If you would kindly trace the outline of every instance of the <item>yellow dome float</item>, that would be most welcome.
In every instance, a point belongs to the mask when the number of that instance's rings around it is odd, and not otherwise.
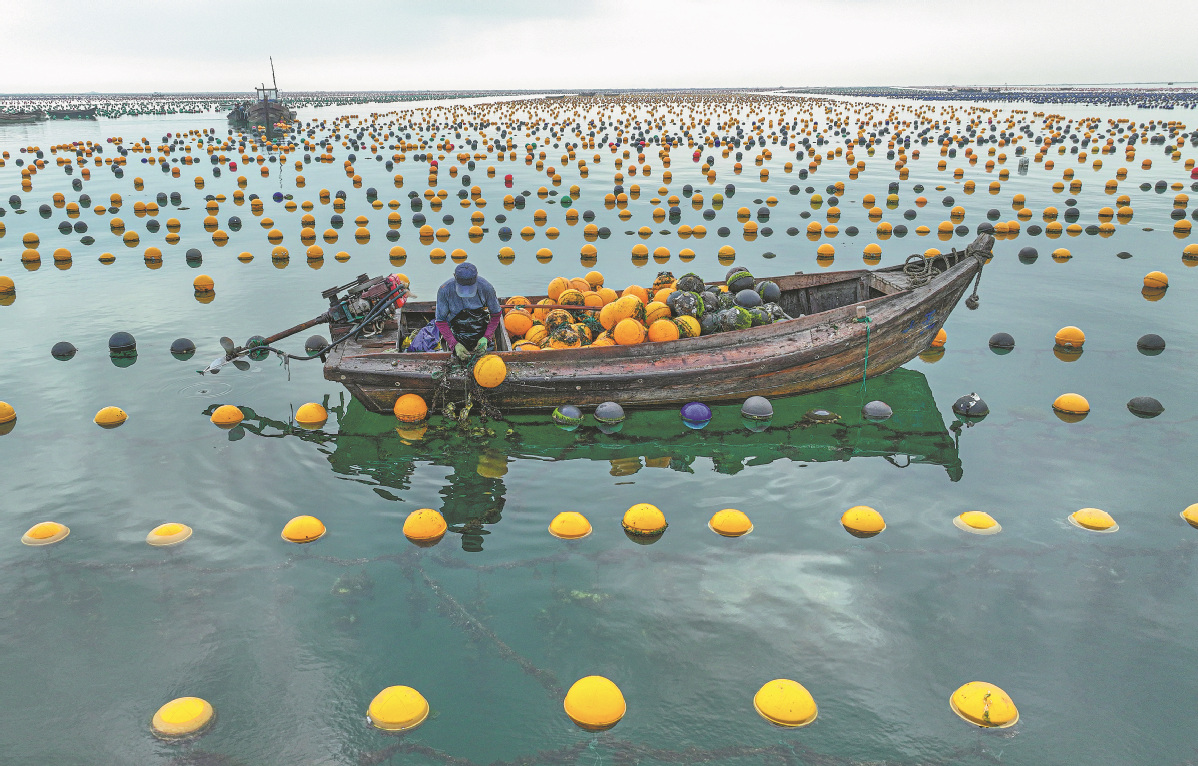
[[[659,538],[665,532],[668,525],[662,512],[654,505],[647,503],[638,503],[627,510],[622,519],[622,525],[626,535],[638,542],[652,542]]]
[[[959,529],[972,534],[985,535],[992,535],[1001,532],[1002,526],[984,511],[966,511],[953,518],[953,524]]]
[[[283,528],[281,536],[286,541],[298,544],[304,544],[313,542],[323,537],[327,531],[325,525],[318,519],[309,515],[301,515],[290,520]]]
[[[167,547],[182,543],[192,536],[193,530],[189,526],[178,523],[164,523],[154,528],[147,536],[146,541],[149,545],[157,547]]]
[[[983,728],[1006,728],[1014,725],[1019,719],[1018,710],[1007,693],[998,687],[991,684],[976,681],[967,683],[955,691],[950,698],[950,709],[965,721]]]
[[[94,422],[102,428],[110,429],[118,427],[127,420],[127,414],[119,408],[114,406],[109,406],[101,409],[94,417]]]
[[[428,717],[430,708],[427,701],[420,693],[411,687],[397,685],[385,688],[375,696],[368,707],[367,720],[375,728],[389,732],[403,732],[418,728]]]
[[[1071,514],[1068,518],[1069,522],[1079,528],[1091,531],[1106,533],[1118,531],[1118,525],[1108,513],[1096,508],[1083,508]]]
[[[305,428],[312,429],[317,429],[324,425],[328,418],[328,414],[324,407],[317,403],[306,403],[296,411],[295,418],[296,423]]]
[[[70,529],[65,525],[51,521],[46,521],[33,526],[22,536],[21,541],[26,546],[42,546],[54,544],[66,538],[70,533]]]
[[[592,527],[588,520],[580,513],[571,511],[566,511],[558,514],[551,522],[548,528],[551,535],[560,539],[573,540],[585,538],[592,533]]]
[[[227,429],[236,426],[243,420],[244,416],[240,409],[234,405],[220,405],[212,414],[210,418],[212,423],[219,427]]]
[[[0,424],[10,423],[16,419],[15,409],[7,402],[0,401]]]
[[[202,293],[211,292],[214,290],[214,280],[210,276],[201,274],[193,280],[193,291]]]
[[[409,423],[418,423],[423,421],[427,418],[428,410],[427,404],[421,396],[413,393],[401,395],[397,400],[393,408],[394,415],[400,422]]]
[[[859,538],[869,538],[877,535],[886,529],[886,525],[880,513],[871,507],[867,506],[855,506],[845,511],[841,518],[841,524],[849,534]]]
[[[587,676],[575,682],[568,691],[564,701],[564,710],[573,722],[584,730],[595,732],[608,730],[615,726],[625,715],[627,708],[623,695],[615,683],[602,676]]]
[[[775,679],[762,686],[753,699],[754,708],[764,719],[778,726],[792,728],[805,726],[815,721],[818,715],[817,706],[812,696],[805,687],[795,681],[787,679]]]
[[[1066,422],[1078,422],[1086,417],[1090,411],[1090,406],[1085,397],[1075,393],[1067,393],[1059,396],[1053,403],[1052,407],[1058,418]]]
[[[1189,506],[1181,512],[1180,517],[1193,527],[1198,528],[1198,504],[1194,504]]]
[[[1066,326],[1058,331],[1054,337],[1055,345],[1068,349],[1081,350],[1085,341],[1085,334],[1080,328],[1073,326]]]
[[[721,536],[728,537],[738,537],[746,535],[753,531],[754,527],[749,518],[742,511],[734,509],[724,509],[715,513],[708,523],[709,529]]]
[[[497,387],[505,380],[507,372],[506,365],[502,359],[497,354],[486,354],[475,363],[473,370],[474,379],[481,387],[489,389]]]
[[[151,722],[152,731],[157,738],[168,740],[183,739],[199,735],[212,725],[215,719],[215,710],[208,701],[196,697],[182,697],[173,700],[162,706],[154,715]]]
[[[1143,283],[1144,288],[1157,289],[1162,289],[1168,287],[1169,283],[1167,275],[1159,271],[1153,271],[1144,276]]]
[[[411,542],[422,547],[429,547],[439,542],[447,530],[447,525],[441,513],[433,509],[426,508],[412,511],[405,520],[403,527],[403,534]]]

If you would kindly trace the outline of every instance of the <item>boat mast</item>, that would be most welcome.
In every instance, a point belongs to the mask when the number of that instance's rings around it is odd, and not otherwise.
[[[276,98],[279,98],[277,83],[277,79],[275,75],[275,71],[273,65],[273,57],[268,57],[270,64],[272,72],[272,81],[274,86]]]

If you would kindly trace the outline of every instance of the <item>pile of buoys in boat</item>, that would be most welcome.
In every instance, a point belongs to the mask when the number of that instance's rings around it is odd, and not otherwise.
[[[651,286],[631,285],[619,293],[604,285],[603,276],[595,270],[580,278],[557,277],[548,284],[547,297],[536,302],[522,296],[511,297],[505,307],[504,325],[518,351],[573,349],[589,346],[636,345],[647,342],[663,342],[751,328],[790,318],[780,306],[781,289],[770,280],[757,280],[743,267],[730,268],[722,284],[709,285],[693,272],[677,278],[669,271],[660,271]]]

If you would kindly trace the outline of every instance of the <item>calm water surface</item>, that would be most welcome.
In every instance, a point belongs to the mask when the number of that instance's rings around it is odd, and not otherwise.
[[[1198,758],[1189,708],[1198,694],[1194,635],[1198,534],[1177,515],[1197,498],[1190,458],[1198,410],[1192,393],[1198,272],[1184,267],[1168,216],[1175,192],[1139,191],[1141,181],[1185,181],[1189,174],[1148,145],[1132,164],[1115,155],[1104,170],[1058,156],[1052,173],[1035,164],[992,197],[980,165],[966,171],[980,190],[964,195],[929,149],[884,219],[899,223],[923,182],[930,202],[911,227],[943,221],[945,193],[965,207],[971,229],[994,207],[1012,220],[1011,196],[1019,191],[1038,210],[1067,198],[1050,190],[1064,167],[1077,167],[1083,225],[1111,202],[1102,185],[1123,164],[1135,219],[1110,238],[1024,235],[1000,243],[983,274],[980,309],[951,315],[945,356],[932,364],[917,359],[892,375],[858,386],[779,402],[769,431],[749,434],[735,407],[721,407],[706,431],[687,430],[673,412],[632,413],[622,434],[564,433],[543,415],[492,424],[494,436],[460,434],[435,417],[421,439],[397,433],[393,418],[368,414],[318,366],[272,362],[201,378],[221,335],[268,334],[321,312],[320,290],[365,273],[387,272],[384,211],[372,211],[335,165],[309,165],[307,189],[295,189],[293,169],[249,180],[286,236],[292,261],[280,270],[248,207],[220,206],[247,225],[219,250],[202,230],[203,194],[232,194],[236,172],[212,179],[207,163],[184,169],[182,180],[130,159],[124,180],[94,167],[89,195],[123,194],[128,227],[142,232],[141,249],[127,249],[108,231],[107,217],[84,212],[96,245],[59,235],[60,210],[42,220],[35,208],[71,180],[50,163],[30,194],[19,191],[18,168],[0,168],[0,204],[20,192],[29,213],[5,215],[0,270],[18,280],[12,305],[0,306],[0,398],[17,408],[17,427],[0,439],[0,743],[7,764],[523,763],[1187,764]],[[702,240],[649,239],[650,248],[696,249],[693,263],[633,265],[624,231],[648,224],[660,167],[626,223],[602,207],[613,171],[609,152],[581,182],[572,167],[562,187],[582,186],[578,210],[593,209],[614,234],[597,245],[608,285],[648,284],[660,268],[720,278],[718,225],[733,227],[737,261],[760,276],[817,269],[813,242],[783,232],[804,226],[809,194],[788,195],[792,183],[817,189],[845,177],[830,161],[807,182],[783,173],[777,150],[768,184],[715,155],[720,178],[711,189],[685,150],[675,150],[671,194],[692,182],[708,195],[733,181],[738,187]],[[507,242],[518,251],[512,266],[500,265],[493,216],[502,211],[502,175],[516,174],[515,191],[540,187],[545,178],[519,161],[471,177],[483,188],[491,234],[473,246],[465,240],[468,215],[451,198],[448,248],[464,247],[501,294],[536,293],[557,274],[580,275],[581,231],[549,207],[560,239]],[[346,228],[320,269],[308,268],[298,241],[300,214],[268,199],[275,190],[301,200],[344,187],[349,209],[371,217],[372,243],[359,247]],[[220,115],[0,126],[0,148],[226,126]],[[612,732],[582,733],[562,714],[562,691],[581,676],[601,673],[619,684],[629,713]],[[859,199],[893,179],[892,163],[870,157],[860,180],[848,183],[834,269],[861,267],[860,249],[875,238]],[[1022,720],[1002,733],[973,729],[948,711],[949,694],[977,679],[998,684],[1015,698]],[[800,731],[781,731],[759,719],[751,699],[768,679],[793,677],[813,692],[819,721]],[[148,732],[152,712],[183,695],[204,697],[218,710],[217,726],[199,741],[159,744]],[[434,714],[403,739],[369,729],[364,710],[385,685],[420,689]],[[163,209],[183,222],[183,242],[167,248],[132,212],[132,202],[180,190],[187,210]],[[400,239],[416,293],[429,299],[454,263],[432,264],[405,219]],[[638,501],[658,504],[671,526],[651,546],[636,545],[621,533],[622,511]],[[454,530],[434,549],[415,549],[400,533],[410,510],[442,509]],[[397,165],[408,181],[401,191],[380,163],[359,159],[356,168],[384,200],[425,188],[416,162]],[[780,200],[769,222],[775,233],[748,244],[739,237],[734,210],[775,194]],[[886,516],[888,530],[872,540],[855,540],[838,525],[846,507],[868,503]],[[716,510],[734,507],[752,517],[756,531],[742,539],[718,538],[705,527]],[[278,536],[287,519],[313,513],[329,527],[327,538],[302,548]],[[1111,536],[1083,532],[1066,523],[1067,514],[1089,505],[1110,511],[1122,528]],[[545,532],[562,510],[586,513],[596,530],[587,540],[566,543]],[[63,544],[39,551],[18,543],[34,522],[53,518],[72,527]],[[1005,527],[998,537],[965,536],[950,523],[960,511],[985,509]],[[950,408],[956,397],[977,391],[993,413],[974,428],[956,426]],[[156,550],[143,543],[148,530],[180,520],[196,530],[179,549]],[[1052,354],[1052,334],[1073,323],[1088,335],[1082,356],[1066,364]],[[1053,415],[1051,402],[1068,391],[1088,397],[1094,412],[1083,423],[1065,424]],[[108,336],[128,330],[140,345],[135,365],[118,367],[107,357]],[[319,432],[289,426],[295,407],[325,401],[333,416]],[[940,243],[916,236],[883,241],[883,266]],[[222,432],[207,420],[214,406],[239,404],[250,415],[241,430]],[[43,266],[27,272],[19,262],[22,233],[42,236]],[[1169,292],[1161,301],[1139,294],[1144,273],[1168,272]],[[896,417],[882,425],[862,421],[862,401],[887,400]],[[1150,421],[1124,406],[1135,395],[1159,398],[1164,414]],[[116,404],[130,413],[125,426],[96,428],[92,415]],[[192,297],[191,279],[209,273],[217,299],[204,305]],[[167,352],[175,337],[190,336],[200,349],[189,362]],[[843,422],[802,427],[803,412],[825,406]],[[1160,333],[1169,344],[1162,355],[1145,357],[1136,338]],[[1018,343],[1010,355],[989,351],[986,338],[1002,329]],[[168,253],[162,268],[147,270],[140,251],[156,243]],[[49,347],[68,339],[80,349],[69,363],[50,357]],[[75,255],[71,269],[57,269],[49,254],[60,245]],[[189,269],[181,254],[188,246],[203,250],[203,267]],[[531,222],[532,209],[507,213],[513,229]],[[1015,256],[1032,244],[1041,251],[1034,264]],[[1073,259],[1055,264],[1053,247],[1068,247]],[[554,250],[552,263],[534,260],[538,246]],[[316,204],[318,231],[333,211]],[[1151,156],[1157,168],[1141,172],[1137,160]],[[95,259],[105,250],[118,260],[110,267]],[[133,176],[146,178],[145,193],[133,191]]]

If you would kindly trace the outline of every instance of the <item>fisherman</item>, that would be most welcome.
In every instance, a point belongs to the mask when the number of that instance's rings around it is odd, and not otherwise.
[[[453,279],[446,281],[438,290],[436,304],[435,325],[446,344],[447,349],[463,362],[473,354],[483,353],[492,343],[502,315],[495,290],[489,282],[478,276],[477,268],[472,263],[462,263],[456,267]]]

